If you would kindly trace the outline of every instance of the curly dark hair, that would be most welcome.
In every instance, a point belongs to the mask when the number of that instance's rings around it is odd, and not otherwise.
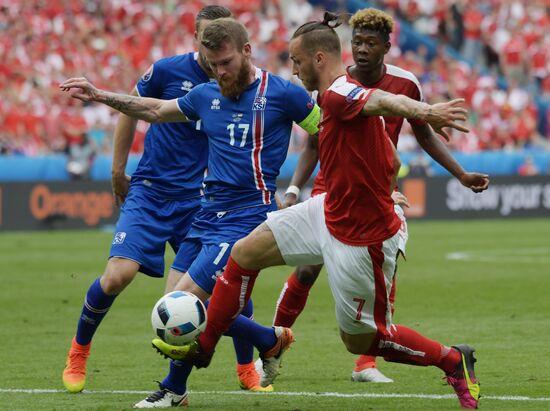
[[[389,34],[393,31],[394,23],[393,18],[388,14],[380,10],[372,8],[368,8],[357,11],[350,19],[349,23],[353,31],[360,30],[370,30],[379,33],[385,41],[389,41]]]

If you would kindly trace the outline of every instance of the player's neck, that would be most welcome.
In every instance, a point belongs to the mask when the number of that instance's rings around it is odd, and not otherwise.
[[[250,62],[248,63],[249,67],[249,71],[248,84],[249,85],[255,82],[256,80],[256,66],[253,65],[252,62]]]
[[[319,83],[319,94],[323,94],[332,84],[335,80],[343,75],[346,75],[346,71],[344,65],[340,62],[331,65],[326,67],[324,71],[320,74]]]
[[[383,77],[384,73],[384,66],[382,63],[381,65],[371,70],[362,70],[356,65],[349,68],[349,72],[350,76],[359,82],[364,85],[371,85],[377,83]]]

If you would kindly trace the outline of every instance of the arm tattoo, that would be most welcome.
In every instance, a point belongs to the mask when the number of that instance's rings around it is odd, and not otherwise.
[[[422,105],[418,102],[403,95],[395,95],[388,93],[386,93],[378,99],[379,110],[379,114],[385,116],[398,116],[408,118],[422,118]]]
[[[106,104],[120,112],[127,113],[129,107],[129,103],[125,101],[121,101],[111,96],[107,96],[106,99],[105,104]]]
[[[158,117],[156,104],[153,99],[144,98],[136,96],[126,95],[107,92],[97,100],[129,116],[151,122],[158,121]]]

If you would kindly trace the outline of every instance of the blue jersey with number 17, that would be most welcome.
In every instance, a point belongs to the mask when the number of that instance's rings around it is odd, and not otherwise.
[[[225,211],[271,203],[276,189],[276,179],[286,157],[293,122],[297,123],[310,134],[316,134],[320,114],[319,107],[304,89],[266,71],[256,69],[256,80],[246,88],[238,98],[227,98],[221,95],[219,85],[215,82],[206,83],[196,87],[184,97],[178,99],[178,107],[189,119],[201,121],[201,127],[208,137],[209,147],[208,173],[205,179],[205,195],[203,201],[203,209],[211,211]]]

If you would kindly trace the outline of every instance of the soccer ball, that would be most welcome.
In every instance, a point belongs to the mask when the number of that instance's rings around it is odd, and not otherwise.
[[[153,328],[158,337],[168,344],[179,346],[192,343],[205,328],[207,323],[207,316],[205,307],[201,300],[192,293],[180,291],[173,291],[160,298],[153,308],[151,318]]]

